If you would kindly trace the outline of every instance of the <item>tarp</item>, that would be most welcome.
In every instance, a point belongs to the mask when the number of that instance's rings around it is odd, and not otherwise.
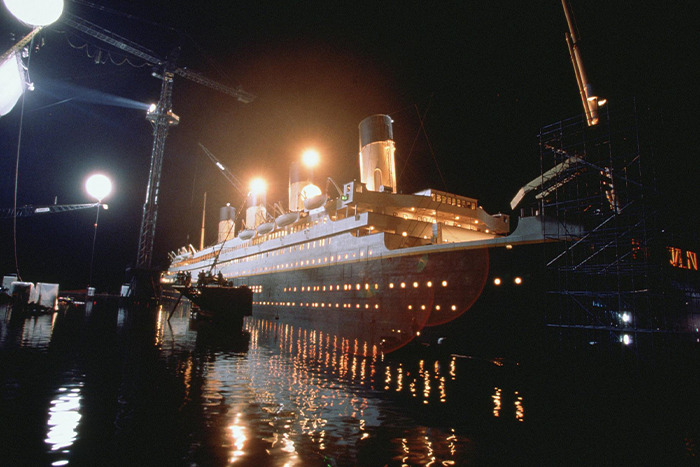
[[[34,303],[39,306],[50,309],[56,309],[57,301],[59,290],[59,284],[45,283],[40,283],[39,281],[33,289],[30,295],[29,303]]]

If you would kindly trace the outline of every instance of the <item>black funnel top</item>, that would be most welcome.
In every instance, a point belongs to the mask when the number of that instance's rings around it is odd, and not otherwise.
[[[365,118],[359,123],[360,139],[360,150],[368,144],[380,141],[393,140],[393,130],[392,126],[393,120],[387,115],[381,114],[377,114]]]

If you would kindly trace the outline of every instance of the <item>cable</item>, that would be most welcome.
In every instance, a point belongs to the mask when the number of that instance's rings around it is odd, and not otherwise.
[[[22,94],[20,110],[20,116],[18,132],[18,136],[16,157],[13,202],[13,247],[15,266],[15,272],[19,281],[22,281],[19,269],[19,265],[17,249],[17,207],[18,191],[19,169],[19,165],[21,150],[21,145],[23,125],[24,107],[25,109],[26,88]],[[29,82],[29,68],[34,41],[34,37],[32,37],[28,50],[26,70],[27,68],[27,79]]]
[[[443,183],[444,189],[447,190],[447,185],[444,178],[436,157],[426,130],[424,126],[424,119],[430,104],[430,102],[422,117],[418,111],[418,109],[416,106],[416,112],[418,116],[420,123],[420,127],[424,135],[425,135],[427,144],[436,166],[439,175]],[[431,103],[432,101],[432,94],[431,96]]]
[[[63,34],[64,34],[70,47],[77,50],[81,50],[85,49],[86,56],[91,59],[95,60],[96,64],[104,64],[109,58],[109,62],[115,65],[119,66],[127,64],[134,68],[142,68],[148,66],[153,66],[149,63],[144,61],[144,62],[140,64],[135,63],[125,55],[117,54],[120,60],[116,59],[112,51],[105,50],[94,44],[81,38],[85,42],[81,45],[77,45],[72,42],[69,33],[64,31],[58,31]],[[90,44],[91,45],[96,48],[98,52],[91,53],[89,49]],[[106,58],[100,57],[99,54],[106,54]],[[97,61],[95,57],[99,57]],[[75,37],[80,37],[76,35]]]

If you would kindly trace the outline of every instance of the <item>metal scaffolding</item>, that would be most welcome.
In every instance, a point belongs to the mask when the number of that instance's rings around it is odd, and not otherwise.
[[[612,346],[633,350],[636,354],[657,352],[654,348],[688,334],[694,340],[697,306],[687,288],[679,287],[678,272],[668,265],[668,240],[657,226],[655,180],[645,178],[646,149],[640,139],[639,113],[633,108],[607,108],[601,110],[599,125],[588,126],[583,115],[543,127],[539,133],[541,184],[535,197],[539,212],[568,228],[545,233],[560,246],[547,262],[550,280],[549,297],[552,301],[547,308],[547,325],[555,330],[559,339],[575,347]]]

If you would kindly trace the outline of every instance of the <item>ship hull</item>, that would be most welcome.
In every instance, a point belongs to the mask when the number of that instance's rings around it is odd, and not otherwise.
[[[248,285],[253,291],[253,316],[268,319],[274,319],[320,330],[339,338],[363,354],[394,351],[414,339],[425,327],[443,324],[453,320],[469,310],[479,297],[486,283],[489,269],[489,254],[486,248],[453,251],[427,252],[366,259],[354,262],[256,275],[233,280],[236,285]]]

